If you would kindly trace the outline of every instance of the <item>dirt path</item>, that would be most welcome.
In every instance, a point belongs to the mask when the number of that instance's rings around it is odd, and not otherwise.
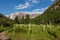
[[[1,32],[0,35],[0,40],[8,40],[8,39],[5,34],[7,32]]]

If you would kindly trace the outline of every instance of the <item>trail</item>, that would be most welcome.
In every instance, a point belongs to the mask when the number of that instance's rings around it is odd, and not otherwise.
[[[8,39],[5,34],[7,32],[1,32],[0,35],[0,40],[8,40]]]

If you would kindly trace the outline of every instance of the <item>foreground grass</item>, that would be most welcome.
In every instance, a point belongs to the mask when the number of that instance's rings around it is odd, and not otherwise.
[[[60,26],[58,25],[50,25],[52,24],[48,25],[49,24],[45,25],[41,24],[40,25],[32,24],[26,24],[28,25],[22,24],[15,24],[11,29],[7,30],[7,31],[6,35],[10,38],[12,39],[10,40],[60,40]]]

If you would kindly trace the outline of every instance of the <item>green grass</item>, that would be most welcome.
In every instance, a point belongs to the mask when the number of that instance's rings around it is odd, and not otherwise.
[[[10,27],[0,26],[0,32],[6,31],[6,30],[10,29]]]
[[[45,25],[41,24],[40,25],[32,24],[26,24],[28,25],[24,24],[15,24],[11,29],[7,30],[7,33],[6,33],[8,37],[9,37],[13,40],[56,40],[57,39],[58,40],[58,37],[60,40],[60,26],[58,25],[54,26],[56,25],[50,25],[52,24],[48,25],[49,24]]]

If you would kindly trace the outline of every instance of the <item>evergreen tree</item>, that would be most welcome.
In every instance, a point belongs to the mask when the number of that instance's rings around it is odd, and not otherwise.
[[[0,14],[0,26],[3,25],[1,26],[10,27],[11,26],[12,27],[14,23],[14,21],[8,18],[1,13]]]
[[[25,22],[24,16],[22,16],[21,23],[22,24],[26,23]]]
[[[18,16],[16,16],[15,19],[14,19],[17,24],[21,23],[20,22],[20,19],[19,21]]]
[[[26,14],[25,22],[26,24],[30,23],[30,18],[29,14]]]
[[[37,17],[33,19],[32,19],[34,23],[39,24],[41,23],[46,24],[47,23],[48,25],[50,21],[52,24],[56,24],[60,23],[60,0],[56,0],[53,4],[53,5],[50,6],[44,13]]]

